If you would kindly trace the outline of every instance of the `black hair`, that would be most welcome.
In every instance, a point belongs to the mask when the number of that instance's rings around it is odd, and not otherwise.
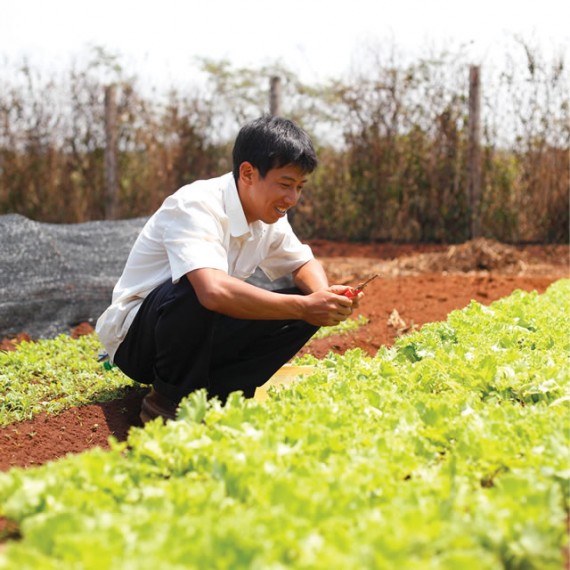
[[[239,170],[242,163],[247,161],[259,170],[260,175],[264,178],[269,170],[289,165],[294,165],[300,168],[304,173],[309,174],[315,170],[318,163],[317,156],[310,138],[306,132],[290,120],[281,117],[265,115],[244,125],[240,130],[236,138],[233,150],[233,173],[236,183],[239,178]]]

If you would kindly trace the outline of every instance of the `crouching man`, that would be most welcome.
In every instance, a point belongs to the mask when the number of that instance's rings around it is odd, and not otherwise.
[[[329,286],[325,272],[308,246],[299,241],[287,220],[287,211],[296,205],[308,177],[317,166],[317,159],[310,137],[293,122],[283,118],[264,116],[243,126],[236,139],[233,151],[233,171],[216,178],[193,182],[170,195],[144,226],[131,251],[122,274],[114,289],[111,304],[98,320],[96,330],[111,359],[127,376],[140,383],[153,385],[142,404],[141,417],[143,423],[156,417],[173,420],[179,401],[193,391],[204,388],[210,396],[225,401],[230,392],[240,390],[248,398],[301,348],[321,326],[335,325],[347,318],[358,305],[361,295],[351,300],[342,294],[349,288],[342,285]],[[259,266],[271,281],[289,274],[293,276],[294,288],[269,291],[244,282]]]

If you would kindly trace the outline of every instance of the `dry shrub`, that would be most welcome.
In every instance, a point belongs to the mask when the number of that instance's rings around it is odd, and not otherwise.
[[[172,191],[191,181],[229,171],[231,145],[240,123],[266,110],[268,79],[276,74],[284,78],[283,115],[293,118],[308,129],[319,146],[320,164],[291,222],[303,238],[325,238],[369,242],[387,240],[455,243],[469,240],[471,211],[467,196],[468,63],[462,53],[444,52],[410,64],[400,61],[394,49],[373,51],[364,71],[320,85],[304,85],[286,68],[234,69],[226,62],[202,62],[208,81],[203,89],[184,94],[174,88],[166,95],[143,96],[136,78],[127,77],[116,60],[99,50],[85,68],[74,67],[64,78],[46,79],[26,65],[9,81],[0,82],[0,213],[16,212],[41,221],[76,222],[105,217],[105,159],[104,88],[111,83],[117,86],[119,203],[119,217],[149,215]],[[563,58],[548,62],[536,49],[519,41],[516,46],[523,59],[512,57],[499,75],[483,74],[484,103],[481,218],[483,236],[502,241],[569,242],[570,106],[568,100],[568,74]]]

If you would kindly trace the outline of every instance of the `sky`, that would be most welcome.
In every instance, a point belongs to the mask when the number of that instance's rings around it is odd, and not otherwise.
[[[129,72],[153,82],[175,84],[191,75],[197,58],[226,59],[235,66],[259,67],[279,62],[307,82],[315,82],[342,75],[358,61],[364,47],[370,45],[393,45],[406,58],[420,58],[430,47],[436,49],[463,47],[472,63],[486,65],[504,55],[506,45],[518,34],[547,53],[564,51],[568,59],[570,42],[570,2],[558,0],[373,0],[127,0],[0,0],[0,61],[14,62],[26,57],[32,65],[49,68],[66,68],[73,59],[80,59],[94,46],[100,46],[107,52],[118,56],[122,66]]]

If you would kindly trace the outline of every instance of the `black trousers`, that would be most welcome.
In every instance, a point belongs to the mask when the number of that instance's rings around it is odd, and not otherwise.
[[[210,311],[201,305],[188,279],[184,277],[177,284],[167,281],[150,293],[141,306],[125,338],[115,354],[114,363],[128,376],[139,383],[152,384],[159,393],[176,402],[196,389],[206,388],[209,397],[217,396],[223,403],[231,392],[241,390],[245,397],[253,397],[256,387],[263,384],[308,341],[319,328],[299,320],[260,320],[238,319]],[[276,290],[281,294],[301,293],[297,288]]]

